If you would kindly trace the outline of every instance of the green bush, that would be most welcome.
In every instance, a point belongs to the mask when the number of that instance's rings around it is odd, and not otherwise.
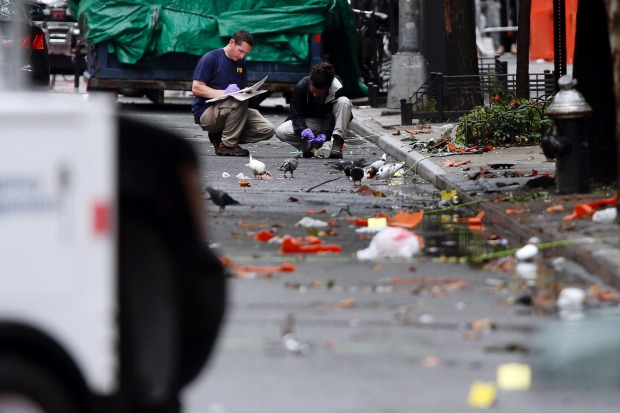
[[[460,117],[456,130],[456,143],[464,146],[479,145],[508,146],[518,146],[539,144],[542,137],[550,132],[553,126],[552,120],[543,113],[550,102],[540,102],[528,99],[518,99],[513,97],[503,98],[497,95],[490,98],[488,105],[475,107],[471,112]]]

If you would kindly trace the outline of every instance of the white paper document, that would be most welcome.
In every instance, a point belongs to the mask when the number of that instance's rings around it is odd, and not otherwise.
[[[219,96],[208,100],[205,102],[209,103],[225,99],[228,97],[233,97],[238,100],[242,101],[246,100],[263,93],[267,92],[269,90],[257,90],[262,86],[266,80],[268,76],[265,76],[263,79],[257,82],[253,85],[242,89],[236,92],[224,95]]]

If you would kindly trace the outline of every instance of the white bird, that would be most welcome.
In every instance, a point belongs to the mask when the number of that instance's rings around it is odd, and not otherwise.
[[[376,175],[379,178],[385,180],[391,179],[405,164],[405,162],[399,162],[401,163],[390,164],[386,164],[379,168],[379,169]]]
[[[373,162],[369,165],[369,169],[372,168],[378,171],[385,163],[387,159],[387,155],[388,154],[384,153],[379,160]]]
[[[266,170],[266,165],[262,162],[258,160],[253,158],[251,154],[250,157],[250,161],[244,166],[247,166],[251,168],[255,178],[259,178],[260,177],[262,179],[264,175],[269,175],[270,177],[270,173]]]

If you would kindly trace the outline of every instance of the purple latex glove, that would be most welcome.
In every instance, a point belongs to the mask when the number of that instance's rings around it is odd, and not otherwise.
[[[235,84],[229,84],[225,90],[224,89],[224,94],[228,94],[236,92],[240,90],[238,86]]]
[[[309,128],[305,128],[301,133],[302,140],[303,139],[308,139],[311,143],[315,138],[315,137],[311,129]]]
[[[313,139],[309,139],[309,142],[314,143],[322,143],[326,141],[326,135],[324,134],[320,134]]]

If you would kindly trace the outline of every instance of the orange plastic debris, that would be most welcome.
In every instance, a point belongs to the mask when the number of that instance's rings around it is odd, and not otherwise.
[[[276,236],[269,231],[267,230],[260,230],[256,235],[254,239],[257,241],[266,242],[275,237]]]
[[[598,207],[609,205],[613,205],[617,204],[618,200],[618,193],[613,198],[603,199],[589,203],[584,203],[576,204],[573,208],[573,213],[565,216],[563,218],[564,221],[568,221],[586,216],[592,216]]]
[[[560,204],[556,204],[545,209],[546,213],[552,213],[559,212],[563,212],[565,209],[564,205]]]
[[[281,253],[317,253],[326,252],[341,253],[341,247],[336,244],[321,244],[301,245],[300,243],[296,243],[290,236],[284,236],[281,246]]]
[[[219,259],[223,265],[232,269],[235,271],[246,272],[264,273],[281,272],[293,272],[297,270],[294,264],[288,263],[284,263],[278,266],[262,266],[244,265],[240,265],[235,263],[227,257],[224,256]]]
[[[444,162],[443,166],[450,167],[456,167],[465,165],[471,162],[471,160],[458,161],[447,160],[449,161]]]
[[[522,214],[527,212],[527,210],[523,209],[506,209],[505,212],[507,214]]]
[[[308,212],[306,213],[311,214],[324,214],[328,212],[324,209],[320,210],[316,210],[310,209],[306,211]]]
[[[484,211],[480,210],[475,217],[467,218],[461,217],[457,218],[457,222],[466,223],[470,225],[471,226],[481,225],[482,223],[482,219],[484,215]]]
[[[393,218],[388,219],[388,226],[401,227],[410,229],[415,227],[421,223],[425,211],[421,210],[416,212],[408,213],[404,211],[398,211]]]

